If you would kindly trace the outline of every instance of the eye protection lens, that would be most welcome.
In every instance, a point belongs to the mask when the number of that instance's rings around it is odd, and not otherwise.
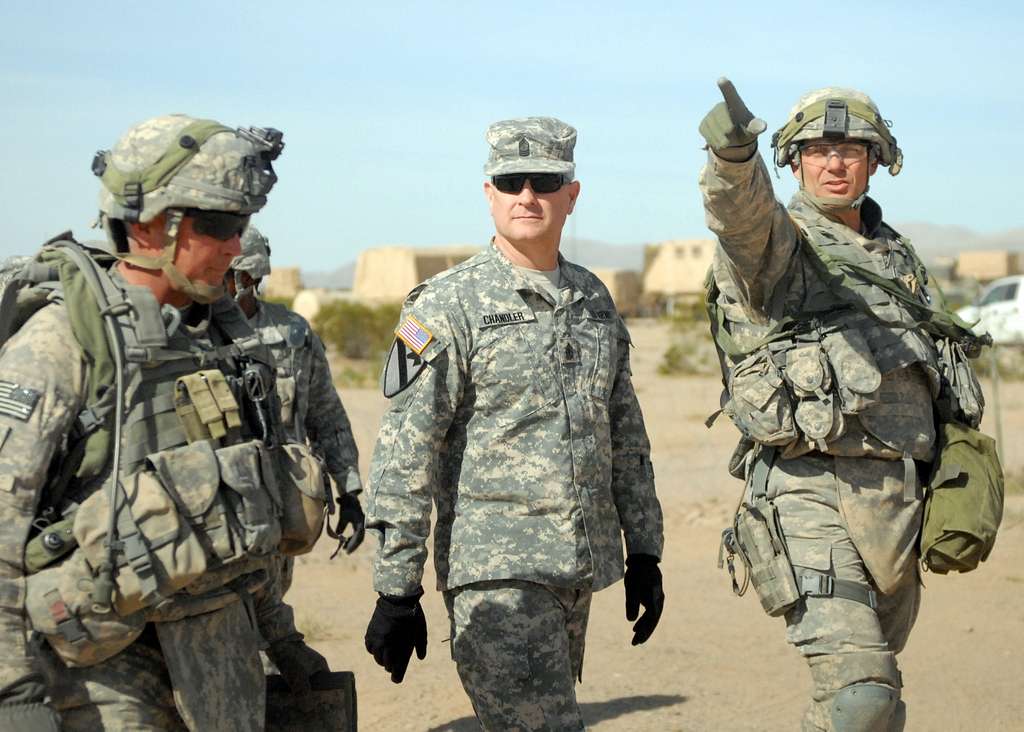
[[[235,236],[241,236],[248,224],[249,216],[229,212],[211,211],[191,208],[185,210],[185,215],[193,221],[193,230],[198,234],[211,237],[225,242]]]
[[[805,145],[800,148],[801,158],[815,164],[824,164],[834,153],[846,164],[855,163],[866,159],[868,148],[866,144],[849,142],[840,144],[814,143]]]
[[[563,175],[556,173],[524,173],[492,176],[492,183],[500,192],[508,194],[519,194],[528,178],[530,186],[534,193],[544,194],[558,191],[566,183]]]

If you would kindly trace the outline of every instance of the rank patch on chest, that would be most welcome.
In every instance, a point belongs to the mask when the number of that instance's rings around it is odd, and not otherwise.
[[[0,380],[0,414],[11,416],[26,422],[32,414],[40,396],[41,392],[12,382]]]
[[[410,315],[403,322],[396,332],[396,336],[410,349],[417,354],[421,354],[434,337],[415,317]]]
[[[510,312],[503,312],[481,315],[480,327],[483,328],[500,325],[526,322],[527,318],[526,313],[519,311],[514,311]]]

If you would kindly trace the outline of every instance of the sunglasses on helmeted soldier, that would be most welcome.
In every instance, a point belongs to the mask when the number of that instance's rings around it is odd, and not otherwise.
[[[184,214],[192,220],[193,231],[201,235],[208,236],[222,241],[226,241],[237,235],[241,236],[248,224],[249,216],[230,212],[204,210],[192,208],[184,209]]]
[[[492,176],[491,182],[500,192],[508,194],[519,194],[528,179],[532,192],[541,194],[557,192],[565,183],[567,179],[562,174],[554,173],[526,173],[522,174],[509,174]]]

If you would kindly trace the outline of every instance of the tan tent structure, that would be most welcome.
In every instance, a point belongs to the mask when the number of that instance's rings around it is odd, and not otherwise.
[[[481,250],[479,246],[455,246],[420,248],[394,246],[368,249],[360,253],[355,270],[353,293],[356,299],[363,301],[382,302],[402,300],[418,283],[467,259]]]
[[[263,281],[262,292],[266,297],[277,298],[293,298],[302,288],[301,273],[299,267],[274,267],[269,276]]]
[[[616,307],[620,314],[627,317],[635,315],[639,312],[641,289],[641,277],[639,272],[628,270],[604,268],[598,268],[591,270],[609,290]]]
[[[643,282],[643,291],[645,295],[659,297],[668,302],[702,296],[706,274],[712,263],[716,242],[709,239],[693,239],[691,240],[671,240],[652,245],[647,249]]]
[[[1014,274],[1021,274],[1020,257],[1018,253],[1004,250],[992,250],[990,251],[969,251],[961,252],[958,257],[955,270],[957,278],[971,278],[983,283]]]

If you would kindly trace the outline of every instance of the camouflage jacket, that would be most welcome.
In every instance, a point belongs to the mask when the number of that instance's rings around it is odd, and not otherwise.
[[[410,352],[401,370],[406,387],[394,395],[383,421],[372,461],[367,525],[378,534],[381,544],[375,567],[375,589],[386,594],[407,595],[421,585],[432,502],[436,504],[435,565],[441,590],[493,579],[518,579],[555,586],[604,588],[622,577],[622,535],[628,552],[661,555],[663,540],[662,514],[655,492],[648,437],[630,378],[628,334],[605,287],[589,271],[560,259],[562,278],[559,303],[551,302],[493,246],[416,288],[405,301],[401,324],[419,323],[419,342],[428,341],[418,357]],[[398,340],[389,359],[408,355]]]
[[[358,471],[358,453],[349,420],[333,383],[323,344],[304,318],[280,304],[259,301],[257,312],[249,321],[263,344],[269,347],[275,359],[277,370],[277,388],[282,407],[282,418],[289,440],[302,443],[308,441],[315,453],[324,460],[339,489],[348,493],[359,493],[362,487]]]

